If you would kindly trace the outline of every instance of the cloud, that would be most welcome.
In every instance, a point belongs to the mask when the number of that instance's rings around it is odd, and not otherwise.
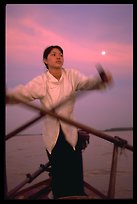
[[[132,62],[133,52],[132,54],[132,49],[131,45],[125,44],[115,43],[110,41],[106,42],[101,41],[97,42],[90,40],[88,45],[88,39],[80,38],[76,34],[72,39],[65,37],[62,33],[62,35],[57,32],[54,32],[47,27],[42,25],[35,22],[33,18],[27,17],[15,20],[11,19],[8,19],[7,27],[6,32],[6,44],[7,56],[17,61],[22,62],[27,61],[27,62],[31,61],[35,62],[42,58],[42,54],[44,49],[48,46],[53,44],[57,44],[63,47],[65,54],[65,58],[71,60],[80,62],[89,62],[94,63],[100,61],[102,61],[106,63],[117,64],[124,66],[125,64],[129,66]],[[107,54],[103,57],[101,54],[102,49],[105,49]]]

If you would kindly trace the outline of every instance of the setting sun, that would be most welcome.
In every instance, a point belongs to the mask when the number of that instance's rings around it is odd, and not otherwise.
[[[103,50],[101,53],[101,55],[106,55],[106,51]]]

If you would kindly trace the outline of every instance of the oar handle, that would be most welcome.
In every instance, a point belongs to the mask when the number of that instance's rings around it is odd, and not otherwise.
[[[101,78],[103,82],[108,82],[108,79],[106,74],[102,66],[103,65],[97,64],[96,67]]]

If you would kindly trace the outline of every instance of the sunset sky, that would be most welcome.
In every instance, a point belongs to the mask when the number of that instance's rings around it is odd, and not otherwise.
[[[46,68],[42,61],[43,52],[46,47],[52,45],[60,45],[64,51],[64,67],[77,69],[86,75],[97,75],[96,64],[99,63],[113,75],[114,85],[105,91],[93,91],[89,92],[84,96],[78,97],[75,107],[75,118],[80,122],[97,129],[101,129],[124,126],[133,126],[133,39],[133,4],[6,4],[6,11],[6,84],[7,90],[20,84],[24,84],[36,76],[44,72]],[[15,128],[32,118],[37,114],[18,105],[7,105],[6,130],[8,133]],[[23,132],[27,133],[41,133],[41,121],[40,121]]]

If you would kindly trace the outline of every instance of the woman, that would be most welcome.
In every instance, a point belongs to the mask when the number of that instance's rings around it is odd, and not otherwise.
[[[7,103],[17,103],[16,98],[17,97],[27,101],[31,101],[35,99],[39,99],[43,107],[47,109],[52,109],[57,104],[64,100],[71,94],[79,90],[99,90],[106,87],[112,83],[112,78],[110,74],[106,74],[107,80],[105,81],[98,77],[96,78],[86,77],[76,70],[63,68],[64,59],[63,54],[63,50],[60,46],[57,45],[48,47],[44,50],[43,57],[43,61],[47,69],[45,72],[38,76],[33,79],[25,85],[21,85],[17,87],[13,90],[8,92],[7,97]],[[61,197],[68,196],[73,196],[84,195],[83,180],[83,171],[81,149],[78,140],[78,132],[77,128],[66,123],[62,121],[56,119],[50,116],[46,115],[44,119],[43,132],[43,137],[45,146],[51,165],[52,184],[52,188],[54,199]],[[55,112],[68,118],[73,120],[73,109],[75,101],[75,96],[73,95],[65,104],[54,110]]]

